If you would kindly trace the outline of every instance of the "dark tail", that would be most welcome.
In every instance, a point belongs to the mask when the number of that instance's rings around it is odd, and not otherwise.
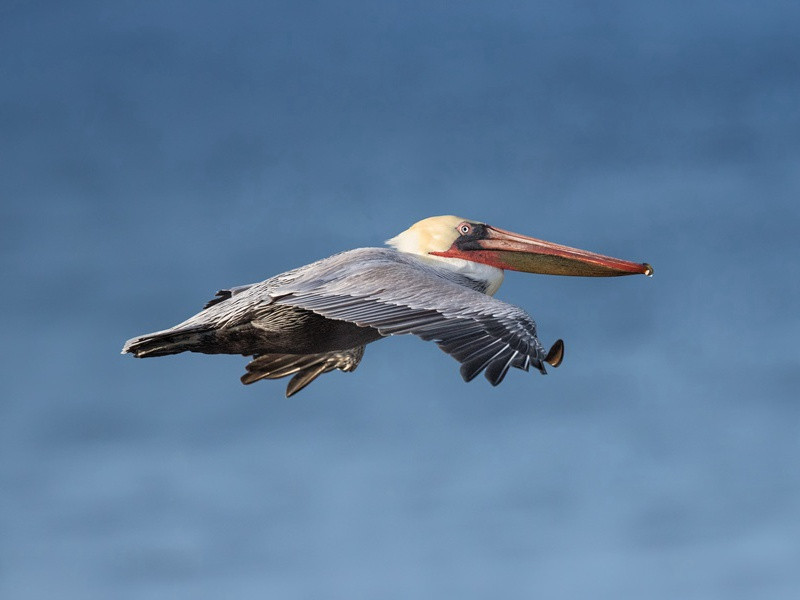
[[[194,327],[177,330],[165,330],[130,339],[125,344],[122,350],[122,354],[130,353],[139,358],[164,356],[198,349],[203,346],[203,341],[207,339],[209,330],[201,327]]]

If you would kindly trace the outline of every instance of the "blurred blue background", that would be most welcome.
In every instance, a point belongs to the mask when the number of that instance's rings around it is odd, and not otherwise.
[[[0,402],[0,595],[4,598],[532,598],[800,598],[800,335],[798,270],[800,211],[800,4],[793,2],[332,2],[8,2],[0,7],[0,247],[3,279]],[[460,381],[457,364],[433,345],[407,336],[371,345],[357,373],[326,375],[291,400],[284,399],[285,381],[241,386],[244,357],[184,355],[140,362],[118,354],[126,338],[172,325],[192,314],[220,287],[249,283],[352,247],[376,246],[422,217],[453,213],[514,231],[655,265],[655,278],[571,279],[509,273],[497,297],[523,307],[536,318],[544,344],[566,339],[566,363],[546,377],[514,371],[500,387]]]

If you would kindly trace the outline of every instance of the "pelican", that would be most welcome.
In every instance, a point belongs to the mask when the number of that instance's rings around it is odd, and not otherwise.
[[[347,373],[356,370],[367,344],[392,335],[413,334],[438,346],[461,363],[460,373],[467,383],[482,372],[493,386],[501,383],[510,367],[546,373],[544,362],[558,368],[564,356],[564,343],[559,339],[546,352],[537,336],[535,322],[524,310],[493,298],[502,283],[505,270],[573,276],[653,275],[650,264],[630,262],[517,234],[476,221],[450,216],[427,217],[386,242],[389,248],[362,248],[346,251],[257,283],[219,290],[200,312],[174,327],[128,340],[121,351],[139,358],[169,355],[187,351],[211,354],[239,354],[252,357],[241,380],[245,384],[292,375],[285,396],[293,396],[320,375],[338,369]]]

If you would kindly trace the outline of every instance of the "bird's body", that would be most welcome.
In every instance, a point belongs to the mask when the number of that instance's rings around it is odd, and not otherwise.
[[[534,321],[521,309],[491,297],[502,281],[504,271],[498,266],[450,255],[459,239],[464,247],[490,238],[486,226],[453,217],[436,217],[421,222],[388,242],[395,248],[364,248],[347,251],[276,276],[259,283],[222,290],[198,314],[169,329],[129,340],[123,350],[138,357],[159,356],[187,351],[254,356],[241,380],[245,383],[293,375],[286,393],[292,396],[319,375],[335,369],[354,371],[363,355],[365,345],[387,336],[410,333],[434,342],[461,363],[461,374],[467,382],[483,371],[493,386],[501,382],[510,366],[526,370],[531,366],[544,373],[544,361],[558,367],[563,355],[563,345],[559,339],[547,353],[538,340]]]

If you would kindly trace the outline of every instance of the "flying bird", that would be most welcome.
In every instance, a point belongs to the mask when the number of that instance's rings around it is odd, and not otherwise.
[[[460,372],[466,382],[483,372],[492,386],[501,383],[510,367],[546,373],[544,363],[559,367],[565,348],[560,338],[546,351],[538,339],[534,320],[522,309],[493,298],[503,280],[505,270],[575,276],[653,275],[650,264],[629,262],[509,232],[480,222],[450,216],[426,218],[386,242],[390,248],[362,248],[346,251],[257,283],[219,290],[200,312],[174,327],[128,340],[121,351],[139,358],[169,355],[188,351],[212,354],[238,354],[253,357],[241,379],[244,384],[293,375],[286,390],[287,397],[298,392],[320,375],[338,369],[349,373],[357,368],[367,344],[392,335],[413,334],[438,346],[461,363]]]

